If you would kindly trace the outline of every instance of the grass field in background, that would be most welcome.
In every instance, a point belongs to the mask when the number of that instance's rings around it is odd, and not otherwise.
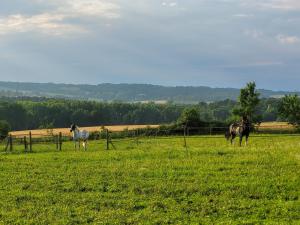
[[[296,129],[291,125],[285,122],[265,122],[260,124],[259,129],[261,131],[277,130],[278,131],[282,130],[283,131],[292,131]],[[45,136],[52,135],[58,135],[60,131],[61,133],[62,131],[63,136],[71,136],[70,129],[71,128],[56,128],[52,129],[43,129],[33,130],[31,131],[34,138],[35,137]],[[116,125],[114,126],[105,126],[105,129],[107,129],[111,132],[120,132],[126,130],[124,129],[133,130],[140,129],[149,127],[154,128],[156,128],[160,126],[158,125]],[[14,136],[21,137],[28,136],[28,135],[30,131],[28,130],[24,130],[26,131],[14,131],[10,133],[10,134]],[[94,132],[103,130],[104,126],[95,126],[91,127],[85,127],[79,128],[86,130],[90,132]]]
[[[300,137],[274,136],[251,138],[248,146],[243,148],[231,146],[222,138],[191,137],[187,139],[188,149],[184,148],[182,137],[140,139],[138,145],[135,140],[115,141],[116,150],[106,151],[104,141],[90,141],[88,151],[74,151],[72,142],[63,143],[63,152],[55,151],[55,145],[33,145],[34,153],[24,154],[22,146],[15,147],[14,153],[0,153],[0,224],[143,224],[300,224]]]
[[[14,131],[10,132],[11,135],[19,137],[28,136],[29,132],[31,131],[32,135],[35,137],[51,135],[57,135],[61,132],[63,136],[71,136],[70,128],[55,128],[53,129],[41,129],[33,130],[18,131]],[[159,125],[117,125],[113,126],[103,126],[83,127],[79,128],[82,130],[86,130],[90,132],[95,132],[103,130],[103,128],[107,129],[111,132],[118,132],[126,130],[126,129],[131,130],[146,128],[148,127],[155,128],[159,127]]]

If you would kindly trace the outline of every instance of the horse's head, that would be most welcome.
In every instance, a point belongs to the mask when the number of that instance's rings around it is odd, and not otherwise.
[[[243,116],[242,118],[242,122],[243,126],[244,124],[249,125],[250,123],[248,116]]]
[[[228,132],[225,132],[225,137],[227,141],[229,140],[231,136],[230,131],[226,131]]]
[[[78,127],[74,124],[72,124],[70,128],[70,132],[74,132],[77,128]]]
[[[247,118],[243,118],[242,123],[243,130],[250,131],[251,127],[251,124],[248,118],[246,117]]]

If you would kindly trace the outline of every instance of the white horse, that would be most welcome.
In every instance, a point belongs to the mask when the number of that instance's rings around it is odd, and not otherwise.
[[[73,124],[71,126],[70,132],[72,132],[73,136],[73,138],[75,149],[77,149],[77,143],[80,150],[80,142],[82,139],[83,143],[83,147],[85,151],[87,148],[87,143],[89,136],[89,132],[85,130],[79,130],[79,127],[77,125]]]

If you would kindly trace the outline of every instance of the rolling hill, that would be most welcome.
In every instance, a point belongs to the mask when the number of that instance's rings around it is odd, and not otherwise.
[[[239,94],[239,89],[229,88],[212,88],[203,86],[195,87],[181,86],[173,87],[145,84],[107,84],[92,85],[80,84],[82,85],[68,84],[42,83],[1,82],[0,83],[0,96],[30,96],[64,98],[88,100],[105,101],[141,102],[145,102],[152,101],[162,103],[169,101],[181,103],[213,102],[228,99],[236,100]],[[277,98],[281,97],[286,94],[290,94],[292,92],[264,90],[259,90],[261,94],[261,97],[268,98],[272,97]]]

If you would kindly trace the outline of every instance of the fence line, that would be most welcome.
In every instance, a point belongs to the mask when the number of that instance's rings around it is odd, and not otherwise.
[[[183,138],[183,145],[187,150],[188,143],[188,139],[193,138],[224,138],[223,134],[228,131],[228,127],[196,127],[166,128],[162,127],[156,128],[145,128],[133,130],[127,130],[116,132],[109,131],[108,129],[103,129],[98,132],[93,132],[91,140],[105,140],[105,149],[109,151],[112,146],[112,149],[117,149],[115,144],[125,140],[134,143],[137,147],[140,143],[141,138],[169,139],[175,137]],[[39,144],[44,144],[53,145],[57,151],[63,151],[63,142],[70,141],[72,137],[68,136],[63,136],[62,132],[50,135],[40,135],[34,134],[30,131],[29,133],[15,136],[9,135],[6,139],[5,152],[11,152],[14,150],[14,146],[19,145],[24,145],[24,152],[33,152],[34,145]],[[281,125],[277,126],[255,126],[251,136],[252,137],[262,138],[271,137],[271,134],[279,134],[283,136],[299,137],[300,135],[294,127],[288,127],[285,125]]]
[[[6,152],[12,152],[15,146],[19,145],[24,146],[24,152],[28,153],[33,152],[33,148],[34,144],[48,144],[52,143],[56,145],[56,149],[61,151],[62,149],[63,137],[61,132],[60,131],[59,135],[51,136],[46,136],[35,138],[33,136],[31,132],[29,132],[28,135],[24,135],[23,137],[18,136],[14,136],[10,134],[9,134],[7,138],[2,141],[7,143],[6,144],[4,150]]]

